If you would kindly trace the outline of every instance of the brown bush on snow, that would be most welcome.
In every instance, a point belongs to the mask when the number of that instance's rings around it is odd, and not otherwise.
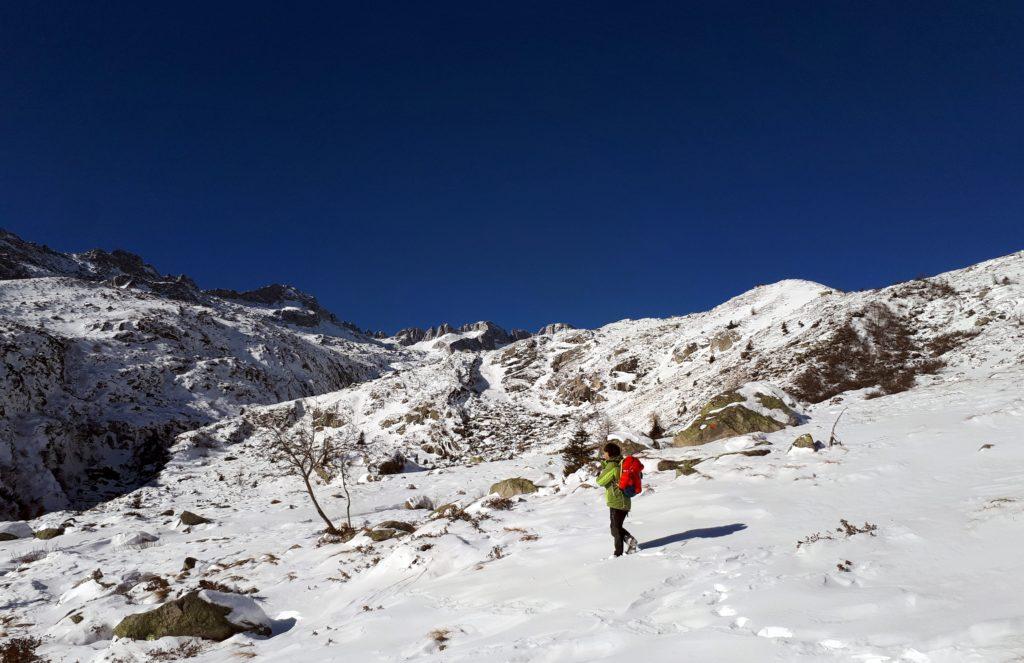
[[[797,359],[807,367],[793,381],[793,393],[800,399],[814,403],[821,402],[843,392],[877,386],[879,390],[872,396],[898,393],[911,388],[917,375],[935,373],[945,365],[941,360],[925,357],[907,322],[884,304],[871,304],[864,309],[853,313],[850,319],[831,336],[802,353]]]

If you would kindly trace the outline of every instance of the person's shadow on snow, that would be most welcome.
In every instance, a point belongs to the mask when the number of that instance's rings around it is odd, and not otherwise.
[[[646,550],[696,538],[714,538],[726,536],[748,528],[745,524],[736,523],[723,526],[690,530],[685,532],[678,533],[642,543],[638,546],[640,550]]]

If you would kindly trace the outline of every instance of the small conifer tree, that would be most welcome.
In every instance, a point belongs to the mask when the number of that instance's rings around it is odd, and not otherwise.
[[[567,476],[575,472],[594,459],[590,445],[590,436],[581,426],[573,434],[566,446],[562,449],[561,454],[564,465],[564,475]]]

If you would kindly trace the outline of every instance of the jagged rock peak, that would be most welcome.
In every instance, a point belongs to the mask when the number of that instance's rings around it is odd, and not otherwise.
[[[442,323],[436,327],[427,329],[423,339],[423,340],[427,341],[436,339],[447,334],[452,333],[455,331],[453,327],[447,323]]]
[[[0,228],[0,280],[26,279],[36,277],[69,276],[84,276],[82,266],[71,257],[53,250],[45,246],[26,241],[6,230]]]
[[[227,299],[232,299],[271,306],[293,304],[297,303],[312,308],[320,306],[314,296],[307,294],[292,286],[284,284],[271,284],[253,290],[241,292],[229,289],[213,289],[206,292],[212,295]]]
[[[410,346],[423,340],[426,334],[425,330],[418,327],[410,327],[399,330],[394,336],[394,338],[401,346]]]
[[[566,323],[559,322],[549,324],[539,329],[536,335],[550,335],[562,331],[576,329],[573,325]]]
[[[67,254],[27,241],[8,231],[0,230],[0,279],[12,280],[53,277],[66,277],[105,283],[118,288],[133,288],[148,291],[167,298],[193,302],[198,300],[201,291],[191,279],[183,275],[164,275],[137,255],[120,249],[109,251],[94,249],[82,253]]]
[[[480,321],[472,323],[467,323],[455,328],[446,322],[425,330],[418,327],[411,327],[400,330],[393,336],[400,345],[408,346],[425,341],[434,341],[448,334],[468,335],[451,341],[448,345],[451,349],[469,351],[488,350],[533,336],[529,331],[521,329],[508,331],[491,321]]]

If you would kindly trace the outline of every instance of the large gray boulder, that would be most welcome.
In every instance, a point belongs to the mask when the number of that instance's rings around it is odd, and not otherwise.
[[[5,541],[33,537],[34,533],[31,527],[25,521],[10,521],[6,522],[0,522],[0,541]]]
[[[140,640],[153,640],[168,636],[183,637],[197,637],[210,640],[222,641],[237,633],[250,632],[265,636],[270,636],[270,620],[252,598],[241,595],[204,590],[195,591],[150,611],[127,616],[114,629],[113,634],[118,637]]]
[[[701,409],[695,420],[686,429],[673,436],[673,446],[696,446],[717,440],[752,433],[772,433],[801,422],[800,415],[785,401],[778,389],[764,387],[764,390],[747,390],[744,395],[738,390],[723,392],[710,399]]]
[[[518,477],[504,480],[496,483],[491,486],[489,492],[498,494],[500,497],[509,498],[523,494],[528,494],[537,492],[538,488],[533,482],[524,478]]]

